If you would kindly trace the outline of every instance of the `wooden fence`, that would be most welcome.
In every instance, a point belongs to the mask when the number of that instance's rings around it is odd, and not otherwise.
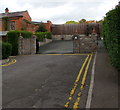
[[[80,34],[84,34],[88,35],[92,33],[93,29],[95,29],[96,33],[98,33],[99,34],[101,30],[101,24],[97,23],[93,23],[89,24],[85,23],[80,23],[82,24],[61,24],[59,25],[53,24],[51,28],[52,28],[51,31],[52,29],[52,34],[55,35],[69,35]]]

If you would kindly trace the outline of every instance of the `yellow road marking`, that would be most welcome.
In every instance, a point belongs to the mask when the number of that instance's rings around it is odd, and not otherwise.
[[[19,55],[22,56],[40,56],[38,55],[42,56],[46,55],[50,55],[53,56],[51,55],[55,56],[59,55],[57,56],[62,55],[74,55],[72,56],[77,55],[91,55],[91,53],[85,53],[87,54],[82,53],[84,54],[39,54],[27,55]]]
[[[5,67],[6,66],[12,65],[12,64],[16,63],[16,60],[14,58],[12,61],[3,65],[0,65],[1,66]]]
[[[76,79],[73,87],[71,91],[68,99],[70,101],[66,102],[67,103],[63,106],[67,108],[68,108],[69,104],[72,99],[72,97],[74,94],[76,89],[81,76],[83,70],[88,60],[89,56],[90,55],[88,55],[83,64],[78,75]]]
[[[80,88],[80,93],[79,91],[78,96],[76,100],[76,101],[73,106],[73,110],[77,110],[77,108],[78,108],[81,96],[81,93],[84,87],[85,83],[88,70],[91,62],[92,58],[93,55],[91,55],[87,65],[85,69],[84,75],[83,76]]]

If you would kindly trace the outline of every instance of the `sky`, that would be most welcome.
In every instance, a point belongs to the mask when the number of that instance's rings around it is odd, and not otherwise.
[[[98,20],[96,21],[103,19],[103,18],[107,12],[115,7],[115,5],[117,5],[119,0],[0,0],[0,13],[4,13],[5,12],[5,8],[9,8],[9,12],[23,11],[27,10],[29,13],[32,19],[32,21],[45,22],[48,20],[52,21],[52,23],[57,24],[62,24],[66,22],[71,20],[78,21],[84,18],[84,19],[89,20]]]

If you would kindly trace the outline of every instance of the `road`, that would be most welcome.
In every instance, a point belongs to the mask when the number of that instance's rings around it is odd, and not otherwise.
[[[18,56],[14,58],[11,58],[16,60],[16,62],[9,65],[3,66],[3,107],[6,108],[63,108],[68,107],[66,108],[71,108],[75,107],[75,104],[77,104],[76,99],[79,97],[77,96],[81,91],[81,100],[79,100],[79,104],[77,107],[81,108],[85,108],[86,100],[87,100],[87,96],[90,80],[92,61],[92,59],[90,62],[90,56],[89,54],[89,58],[87,54],[86,55],[72,54],[45,54],[47,55],[41,54],[37,54],[39,55],[19,56]],[[80,89],[82,80],[84,82],[83,80],[85,80],[85,84],[83,84],[83,87],[82,92]],[[81,78],[79,75],[81,70]],[[71,96],[71,100],[69,100],[70,94]],[[82,72],[82,69],[83,65],[84,67]],[[88,72],[86,67],[88,66]],[[87,71],[86,73],[85,73],[84,69],[85,70]],[[86,65],[85,63],[86,60]],[[70,91],[73,90],[72,92]]]
[[[73,53],[73,41],[71,40],[66,41],[62,40],[64,41],[54,41],[50,43],[40,47],[40,48],[38,53],[47,54],[55,54],[58,53],[56,54],[61,53]]]
[[[74,85],[74,83],[84,62],[87,55],[35,55],[31,56],[19,56],[15,58],[17,62],[11,65],[3,67],[3,107],[12,108],[30,108],[34,107],[37,108],[63,108],[68,99],[70,92]],[[81,108],[85,107],[85,105],[89,83],[90,73],[90,68],[88,74],[86,81],[86,83],[82,99]],[[70,106],[69,105],[70,109],[75,101],[75,99],[73,99]],[[77,87],[77,88],[79,92],[80,81]],[[77,94],[77,92],[75,96],[74,98],[76,98]]]

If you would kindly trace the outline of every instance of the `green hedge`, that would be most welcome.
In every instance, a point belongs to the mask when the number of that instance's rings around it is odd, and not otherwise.
[[[23,31],[11,31],[7,33],[7,42],[11,44],[12,44],[12,55],[18,55],[18,37],[20,36],[20,32],[21,34],[23,37],[24,38],[28,38],[32,37],[32,33],[31,32]]]
[[[48,39],[52,39],[52,33],[50,32],[45,32],[46,34],[46,38]]]
[[[52,38],[52,36],[51,32],[36,32],[35,35],[36,35],[38,40],[40,41],[44,41],[45,38],[50,39]]]
[[[2,46],[2,59],[4,59],[8,58],[11,54],[12,49],[12,45],[9,43],[4,42],[0,42],[0,49]]]
[[[102,32],[104,40],[104,43],[108,51],[109,55],[111,59],[111,61],[114,67],[115,66],[119,71],[120,69],[120,6],[117,6],[116,8],[112,10],[107,13],[105,18],[104,19],[103,23],[103,27],[102,31],[103,30]]]

